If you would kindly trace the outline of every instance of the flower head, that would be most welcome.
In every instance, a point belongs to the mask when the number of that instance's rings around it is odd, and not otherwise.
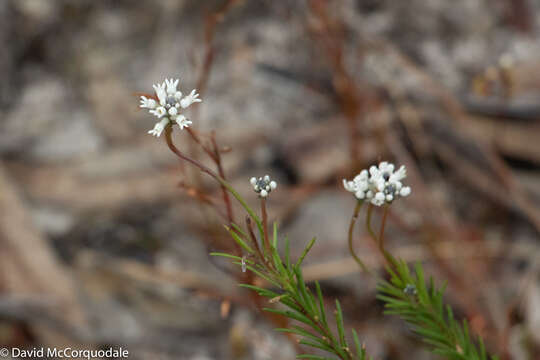
[[[277,188],[277,184],[275,181],[271,180],[269,175],[265,175],[264,177],[258,177],[260,178],[253,177],[250,179],[250,183],[251,183],[254,189],[254,191],[258,193],[260,197],[265,198],[269,195],[271,191]]]
[[[155,124],[154,128],[147,133],[159,137],[165,128],[172,123],[177,123],[181,129],[189,126],[193,123],[183,115],[179,113],[180,110],[189,107],[191,104],[202,101],[199,96],[196,90],[192,90],[190,94],[182,98],[182,93],[177,88],[180,79],[166,79],[163,83],[154,84],[155,97],[140,96],[140,107],[148,109],[149,113],[162,120]]]
[[[413,284],[407,284],[403,290],[404,293],[410,296],[416,295],[417,294],[417,290],[415,285]]]
[[[412,192],[409,186],[403,186],[402,180],[406,178],[406,168],[402,165],[396,172],[394,164],[385,161],[376,166],[372,166],[367,170],[363,170],[351,181],[343,180],[345,190],[354,193],[356,198],[360,200],[369,200],[373,205],[380,206],[386,203],[390,203],[399,197],[403,197],[407,196]]]

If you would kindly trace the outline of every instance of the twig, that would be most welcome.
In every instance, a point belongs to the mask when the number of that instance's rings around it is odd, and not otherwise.
[[[218,170],[218,174],[222,179],[226,180],[225,173],[222,164],[220,151],[215,138],[215,132],[213,131],[210,137],[212,148],[210,148],[202,142],[196,131],[188,127],[186,130],[191,137],[204,151],[212,160],[215,164]],[[223,199],[226,207],[226,211],[227,217],[229,224],[234,223],[234,216],[232,206],[228,192],[226,188],[221,184],[220,187],[221,187]]]
[[[316,38],[321,45],[324,54],[327,58],[330,64],[333,75],[333,84],[334,90],[337,94],[336,100],[346,120],[349,131],[349,150],[351,161],[351,169],[356,168],[360,162],[359,146],[361,137],[358,119],[362,114],[365,103],[360,90],[347,70],[344,61],[344,25],[328,15],[327,1],[323,0],[310,0],[309,5],[313,14],[319,22],[317,25],[310,28],[312,34],[316,35]]]
[[[189,157],[183,154],[174,144],[172,140],[172,127],[168,126],[165,130],[165,139],[168,146],[170,150],[183,160],[193,165],[198,168],[203,172],[209,175],[217,181],[221,183],[222,182],[219,176],[210,169],[196,160]]]
[[[215,155],[215,161],[218,171],[219,175],[226,181],[225,173],[222,164],[220,151],[217,144],[215,137],[215,132],[212,132],[211,136],[211,140],[213,148]],[[229,222],[230,223],[234,222],[234,215],[232,206],[230,198],[227,190],[222,184],[221,186],[223,197],[224,202],[226,207],[227,215]]]

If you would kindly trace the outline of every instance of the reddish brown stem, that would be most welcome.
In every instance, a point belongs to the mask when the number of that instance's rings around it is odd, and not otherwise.
[[[182,182],[177,185],[182,188],[186,191],[187,195],[195,199],[201,203],[206,204],[214,208],[220,217],[221,217],[225,222],[228,218],[227,214],[222,211],[218,206],[213,198],[193,186],[189,186]]]
[[[225,173],[222,164],[221,157],[217,143],[215,139],[215,134],[213,131],[211,135],[211,140],[212,148],[210,148],[203,143],[198,135],[194,129],[186,128],[187,132],[192,138],[205,152],[213,161],[216,165],[219,175],[222,179],[226,180]],[[234,216],[232,208],[232,204],[227,189],[221,184],[222,195],[226,208],[227,219],[229,224],[234,222]]]
[[[226,180],[225,173],[222,164],[221,157],[217,143],[215,139],[215,133],[212,131],[211,140],[215,157],[215,162],[218,169],[218,172],[221,177]],[[229,194],[226,188],[222,184],[221,186],[224,203],[225,203],[227,215],[230,224],[234,222],[234,215],[232,205]]]
[[[199,162],[183,154],[174,144],[172,140],[172,127],[168,126],[165,130],[165,139],[168,146],[171,151],[177,155],[181,159],[186,161],[200,169],[203,172],[209,175],[219,182],[221,182],[217,174],[207,167]]]
[[[204,151],[213,161],[217,163],[217,158],[214,151],[213,151],[204,144],[199,137],[195,130],[191,129],[189,127],[185,129],[192,138]]]
[[[196,160],[189,157],[183,154],[174,144],[172,140],[172,127],[168,126],[165,130],[165,139],[168,146],[171,151],[181,159],[184,160],[198,168],[203,172],[209,175],[221,184],[222,187],[224,187],[224,182],[223,178],[218,175],[210,169]],[[235,251],[236,255],[241,255],[242,253],[240,246],[235,242]]]

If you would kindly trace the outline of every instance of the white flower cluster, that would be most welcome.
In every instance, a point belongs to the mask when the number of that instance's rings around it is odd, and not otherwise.
[[[398,197],[407,197],[411,192],[411,188],[403,185],[401,181],[406,178],[406,170],[405,166],[401,166],[397,171],[394,171],[395,167],[393,163],[382,162],[377,166],[371,166],[369,170],[363,170],[351,181],[343,180],[344,188],[348,191],[354,193],[356,198],[360,200],[369,200],[373,205],[380,206],[386,203],[390,203]]]
[[[182,93],[176,89],[180,79],[172,79],[167,79],[162,83],[153,85],[157,99],[157,101],[153,98],[148,98],[145,96],[140,96],[140,107],[149,109],[149,112],[161,120],[156,124],[152,130],[148,131],[149,134],[159,137],[167,125],[171,122],[176,122],[181,129],[188,126],[193,123],[183,115],[178,113],[180,108],[185,109],[195,102],[203,101],[197,97],[200,95],[196,93],[196,90],[192,90],[190,94],[182,98]]]
[[[264,198],[267,197],[272,190],[276,189],[277,185],[276,181],[271,180],[269,175],[265,175],[264,177],[258,177],[260,178],[252,177],[250,180],[255,192],[259,193],[260,196]]]

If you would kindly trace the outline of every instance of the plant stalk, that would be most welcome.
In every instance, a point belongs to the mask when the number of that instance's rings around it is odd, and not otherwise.
[[[353,246],[353,233],[356,222],[357,221],[359,212],[363,204],[363,201],[357,201],[349,226],[348,235],[348,245],[350,254],[363,271],[370,274],[370,270],[367,267],[355,253]]]
[[[267,256],[271,256],[271,250],[268,233],[268,218],[266,208],[266,198],[262,197],[261,198],[261,211],[262,221],[264,236],[264,244]]]

